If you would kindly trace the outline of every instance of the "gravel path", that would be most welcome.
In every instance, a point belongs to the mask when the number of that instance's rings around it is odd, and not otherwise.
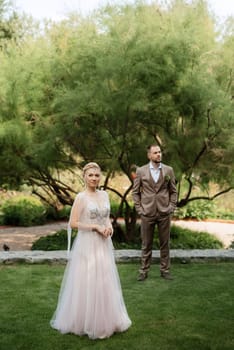
[[[7,244],[10,248],[10,250],[15,251],[27,250],[31,250],[32,243],[40,237],[43,236],[51,235],[62,229],[66,229],[68,223],[64,222],[58,222],[56,223],[38,226],[28,227],[0,227],[0,250],[2,250],[3,244]]]
[[[64,222],[57,222],[49,224],[40,226],[28,227],[0,227],[0,250],[3,250],[3,244],[7,244],[10,248],[11,251],[15,251],[30,250],[33,242],[42,236],[53,234],[62,229],[66,229],[68,223]],[[189,221],[179,220],[172,223],[186,228],[193,229],[199,231],[204,231],[214,235],[215,236],[224,243],[225,248],[229,247],[234,239],[234,222],[228,221],[221,222],[217,221]]]
[[[188,228],[192,230],[207,232],[213,235],[223,242],[225,248],[229,247],[230,245],[234,240],[234,221],[221,221],[223,222],[212,220],[214,221],[193,221],[179,220],[175,222],[175,224],[185,228]]]

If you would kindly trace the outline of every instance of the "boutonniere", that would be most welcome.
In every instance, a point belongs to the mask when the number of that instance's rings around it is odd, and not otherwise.
[[[131,164],[130,171],[130,176],[133,181],[136,177],[136,175],[137,165],[133,164],[132,166]]]
[[[171,178],[170,175],[169,176],[168,174],[164,176],[164,180],[165,182],[169,182]]]

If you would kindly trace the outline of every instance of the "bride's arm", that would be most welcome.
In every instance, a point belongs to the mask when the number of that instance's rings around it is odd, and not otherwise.
[[[114,231],[113,228],[110,218],[110,217],[109,215],[106,219],[105,227],[105,231],[107,236],[112,236]],[[107,201],[109,208],[110,206],[110,202],[108,193],[105,190],[104,194],[105,192],[106,200]]]

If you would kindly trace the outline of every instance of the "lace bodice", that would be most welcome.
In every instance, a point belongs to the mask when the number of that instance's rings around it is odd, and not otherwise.
[[[81,221],[85,220],[88,223],[93,224],[106,225],[107,218],[108,219],[109,219],[110,209],[109,201],[107,195],[103,196],[104,192],[103,193],[99,193],[97,197],[95,199],[90,196],[86,195],[85,200],[86,201],[87,205],[83,210],[83,216],[81,216]]]
[[[75,212],[79,223],[78,228],[84,230],[82,229],[88,230],[95,224],[107,226],[110,226],[110,221],[109,217],[110,213],[110,204],[108,195],[106,191],[101,191],[99,190],[94,193],[90,194],[85,191],[78,194],[75,200],[74,207]]]
[[[72,207],[69,221],[68,226],[68,252],[69,254],[71,243],[71,227],[76,228],[77,226],[79,232],[87,233],[87,231],[92,232],[92,234],[96,233],[93,229],[95,225],[105,226],[103,228],[112,228],[110,217],[110,204],[108,195],[106,191],[97,191],[94,193],[90,194],[85,191],[78,193]]]

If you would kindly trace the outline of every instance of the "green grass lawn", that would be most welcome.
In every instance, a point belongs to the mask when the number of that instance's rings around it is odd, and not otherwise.
[[[230,262],[226,263],[217,263],[173,264],[172,271],[175,278],[172,282],[159,278],[159,265],[152,265],[149,277],[145,282],[137,282],[138,264],[118,264],[119,271],[125,300],[129,315],[132,320],[132,326],[126,333],[116,334],[107,340],[89,340],[87,336],[81,337],[73,335],[62,335],[48,325],[55,309],[60,285],[64,270],[64,265],[26,265],[0,266],[0,350],[84,350],[88,349],[125,350],[234,350],[234,263]]]

